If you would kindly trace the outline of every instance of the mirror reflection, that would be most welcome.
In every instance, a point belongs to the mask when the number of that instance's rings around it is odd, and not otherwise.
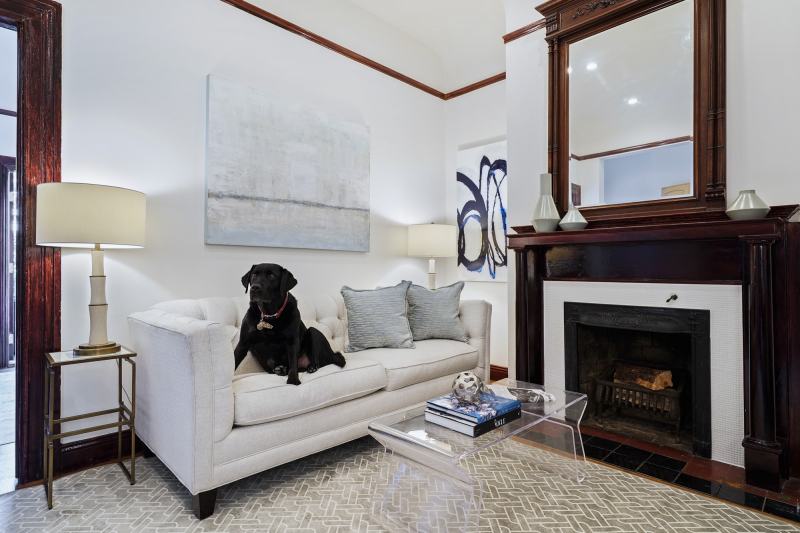
[[[693,5],[691,1],[683,1],[569,45],[569,167],[571,202],[580,207],[616,204],[692,196],[694,180],[693,163]]]

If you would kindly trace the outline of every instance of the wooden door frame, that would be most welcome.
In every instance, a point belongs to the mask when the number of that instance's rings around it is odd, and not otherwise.
[[[18,260],[17,348],[16,433],[16,474],[19,485],[27,485],[42,479],[43,420],[43,391],[44,353],[60,348],[61,261],[59,248],[36,247],[35,228],[36,186],[41,183],[60,181],[61,169],[61,4],[52,0],[0,0],[0,25],[16,29],[18,36],[17,172],[19,192],[20,230],[17,254]]]

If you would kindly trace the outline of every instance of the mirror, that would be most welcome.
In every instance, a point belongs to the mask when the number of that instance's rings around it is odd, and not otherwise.
[[[569,188],[564,192],[572,204],[581,207],[601,206],[695,197],[694,156],[694,7],[692,1],[682,1],[568,44],[568,104]]]

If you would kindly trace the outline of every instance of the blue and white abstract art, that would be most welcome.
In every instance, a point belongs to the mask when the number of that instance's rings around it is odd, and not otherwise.
[[[457,156],[457,188],[458,268],[461,279],[469,281],[507,281],[507,233],[508,229],[507,208],[507,141],[500,141],[474,147],[460,149]]]
[[[245,86],[214,76],[209,76],[208,95],[206,214],[205,241],[209,244],[241,245],[355,251],[370,251],[370,135],[366,125],[347,121],[313,109],[295,101],[280,100],[269,92]]]

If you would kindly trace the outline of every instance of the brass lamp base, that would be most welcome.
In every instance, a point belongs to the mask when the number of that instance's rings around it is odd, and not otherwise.
[[[115,342],[109,342],[95,345],[87,344],[82,344],[75,348],[73,350],[74,355],[85,356],[94,356],[105,355],[117,352],[121,349],[121,345]]]

